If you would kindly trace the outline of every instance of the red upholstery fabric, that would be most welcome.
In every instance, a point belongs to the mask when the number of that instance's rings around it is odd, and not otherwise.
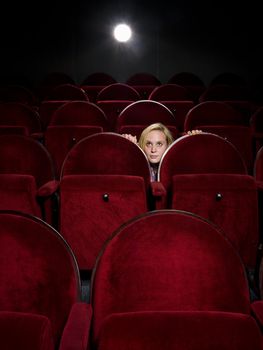
[[[90,74],[82,81],[81,86],[85,91],[88,96],[90,101],[92,102],[96,102],[97,96],[100,90],[101,90],[105,87],[111,84],[117,83],[116,79],[112,76],[104,72],[95,72]]]
[[[68,101],[57,109],[55,110],[49,125],[92,125],[101,126],[104,130],[107,130],[107,119],[104,113],[98,106],[93,103],[86,101]]]
[[[262,344],[260,330],[252,316],[239,314],[220,312],[188,312],[147,312],[125,313],[117,313],[110,316],[106,319],[100,332],[97,349],[100,350],[121,350],[125,349],[134,350],[143,350],[147,349],[156,350],[169,350],[173,349],[188,350],[245,350],[249,349],[258,350],[262,350]]]
[[[119,229],[105,247],[96,264],[93,276],[91,297],[93,308],[93,341],[98,342],[101,329],[107,317],[113,314],[146,311],[220,311],[250,314],[250,302],[247,281],[243,265],[236,251],[215,226],[203,219],[186,212],[170,210],[151,212],[134,219]]]
[[[54,350],[54,344],[51,330],[51,326],[49,320],[44,316],[20,312],[16,312],[0,311],[0,338],[1,350]]]
[[[0,138],[0,174],[11,174],[32,176],[34,177],[36,189],[38,189],[50,181],[55,180],[55,175],[54,164],[48,151],[41,143],[30,137],[19,135],[2,135]],[[52,224],[53,199],[50,197],[36,204],[41,207],[42,213],[41,217]],[[36,195],[35,190],[31,194],[31,199]],[[32,210],[28,212],[32,213]],[[33,212],[35,215],[35,210]]]
[[[60,189],[61,196],[60,217],[60,230],[71,246],[76,256],[81,269],[91,270],[93,268],[96,258],[104,243],[120,225],[135,216],[147,211],[147,204],[144,179],[140,177],[120,175],[69,175],[62,178]]]
[[[251,269],[255,269],[259,241],[258,218],[258,212],[257,189],[253,176],[233,174],[187,174],[185,175],[177,175],[173,176],[171,208],[176,209],[189,211],[208,219],[222,228],[225,234],[233,244],[239,253],[245,265]]]
[[[139,72],[130,76],[126,81],[127,84],[132,86],[137,90],[141,97],[141,99],[147,99],[152,90],[157,86],[161,84],[160,80],[154,75],[149,73],[143,72]]]
[[[144,152],[136,145],[120,135],[106,131],[105,133],[95,134],[85,138],[80,141],[72,148],[67,157],[62,169],[62,176],[75,174],[78,175],[84,174],[95,175],[123,175],[140,176],[144,178],[147,187],[150,181],[148,162]]]
[[[114,83],[104,87],[98,94],[97,97],[97,103],[98,101],[113,100],[124,100],[135,101],[140,99],[140,96],[138,92],[131,86],[127,84],[123,83]]]
[[[153,123],[161,122],[165,125],[176,126],[176,120],[172,112],[168,108],[157,101],[149,100],[141,100],[132,103],[128,106],[121,112],[117,121],[117,127],[116,131],[122,134],[122,129],[124,126],[137,125],[141,125],[145,127]]]
[[[43,131],[45,132],[45,131],[51,120],[53,115],[54,111],[65,103],[67,102],[65,101],[57,101],[43,100],[45,101],[41,101],[39,105],[39,114],[41,121]]]
[[[55,167],[56,177],[59,178],[61,169],[63,162],[71,148],[79,141],[84,138],[88,136],[96,133],[103,132],[103,128],[101,126],[75,125],[49,125],[45,133],[45,145],[47,149],[52,157]]]
[[[10,174],[0,174],[0,198],[1,196],[0,205],[0,210],[6,209],[11,210],[17,210],[25,212],[36,216],[41,217],[41,211],[36,199],[37,191],[36,186],[35,179],[32,175]]]
[[[167,83],[170,84],[177,84],[185,87],[188,91],[192,98],[195,103],[197,103],[200,96],[205,90],[206,88],[205,84],[201,78],[195,74],[191,72],[180,72],[175,74],[168,79]]]
[[[253,162],[253,153],[252,130],[249,124],[249,119],[236,109],[230,105],[221,101],[207,101],[200,103],[188,111],[185,120],[184,130],[186,131],[196,129],[200,129],[204,131],[214,133],[225,138],[235,145],[241,154],[245,161],[250,174],[251,173]]]
[[[187,113],[190,109],[194,107],[195,104],[188,90],[184,87],[180,85],[174,84],[163,84],[158,86],[153,90],[149,96],[149,99],[152,100],[158,101],[163,104],[171,110],[175,116],[176,120],[176,124],[179,131],[182,132],[184,131],[184,124]]]
[[[165,153],[161,161],[159,169],[159,178],[163,184],[168,190],[171,186],[172,176],[176,174],[212,173],[247,174],[247,169],[243,159],[235,147],[229,142],[218,135],[205,133],[190,136],[186,135],[177,139]]]
[[[46,316],[50,321],[55,345],[58,346],[65,326],[71,316],[70,312],[74,304],[80,300],[80,282],[77,264],[74,255],[67,244],[58,232],[41,220],[34,217],[17,212],[5,212],[0,212],[0,263],[1,267],[0,282],[0,310],[8,311],[29,313]],[[74,349],[84,349],[75,346]],[[86,337],[82,334],[82,340]]]
[[[126,100],[101,100],[96,102],[99,108],[101,108],[107,117],[109,126],[109,130],[114,132],[116,130],[116,126],[118,118],[122,110],[128,106],[134,101]]]
[[[35,177],[37,188],[54,178],[55,175],[53,163],[49,153],[43,145],[32,138],[20,135],[2,135],[0,138],[0,173],[29,174]]]
[[[89,341],[89,334],[91,323],[92,309],[90,304],[84,303],[75,303],[72,308],[68,321],[64,329],[62,337],[60,344],[59,350],[69,350],[74,349],[87,350],[87,345]]]
[[[14,126],[18,127],[18,126],[26,128],[26,134],[38,133],[42,131],[40,117],[37,111],[30,106],[22,103],[16,102],[9,102],[5,103],[0,103],[0,125],[8,126]]]
[[[51,89],[50,90],[48,94],[45,98],[45,100],[54,100],[59,101],[78,100],[87,101],[89,100],[85,90],[78,86],[74,84],[67,83],[65,84],[61,84],[56,86]]]
[[[150,175],[148,162],[144,154],[138,146],[118,134],[110,133],[101,133],[85,138],[75,145],[69,153],[63,165],[60,189],[60,231],[72,247],[76,255],[80,268],[89,270],[93,268],[96,257],[104,243],[121,224],[131,218],[148,210],[148,194],[150,183]]]

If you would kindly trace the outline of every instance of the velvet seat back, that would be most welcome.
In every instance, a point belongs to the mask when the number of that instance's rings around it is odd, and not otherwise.
[[[46,148],[39,142],[32,138],[20,135],[2,135],[0,138],[0,174],[25,174],[32,175],[35,179],[37,188],[54,179],[55,177],[54,165],[50,155]]]
[[[160,163],[159,170],[159,179],[169,192],[172,182],[172,176],[177,174],[212,173],[247,174],[246,164],[238,151],[230,142],[215,134],[205,133],[193,135],[186,135],[174,141],[174,142],[166,151]]]
[[[86,174],[93,175],[122,175],[141,176],[145,181],[146,186],[148,185],[150,180],[149,175],[149,166],[145,154],[137,145],[118,134],[109,132],[104,132],[102,133],[92,135],[83,139],[73,147],[67,156],[63,165],[61,176],[70,175],[82,175]]]
[[[135,101],[140,99],[140,96],[138,92],[131,86],[125,83],[115,83],[106,86],[99,92],[97,98],[97,102],[99,101],[112,100],[124,100]]]
[[[17,212],[12,212],[0,211],[0,263],[1,267],[0,282],[0,311],[4,311],[28,313],[45,316],[49,319],[51,325],[54,342],[57,347],[73,303],[80,300],[80,284],[78,268],[75,258],[70,248],[61,235],[50,226],[41,220],[31,216]]]
[[[132,220],[119,228],[111,240],[106,245],[97,260],[92,278],[91,299],[93,307],[93,339],[95,343],[98,341],[100,332],[106,319],[114,314],[153,311],[221,311],[248,314],[250,313],[250,304],[247,280],[244,267],[239,256],[234,248],[218,229],[211,223],[190,213],[172,210],[161,210],[145,214]]]
[[[107,128],[107,119],[104,113],[98,106],[93,103],[86,101],[68,101],[54,111],[52,118],[49,125],[92,125],[101,126],[106,132]]]
[[[150,182],[150,174],[148,162],[145,155],[139,147],[125,138],[115,133],[102,133],[92,135],[82,140],[71,149],[64,162],[61,174],[60,195],[60,231],[73,248],[81,270],[92,270],[97,255],[105,242],[122,223],[137,215],[144,213],[148,210],[148,197]]]
[[[9,102],[5,103],[0,103],[0,125],[5,126],[9,125],[10,126],[23,126],[26,130],[26,134],[41,133],[42,129],[40,117],[38,112],[30,106],[22,103],[16,102]]]
[[[258,196],[256,184],[254,178],[248,175],[230,174],[186,174],[182,175],[174,175],[169,208],[189,211],[208,219],[222,229],[239,253],[245,265],[249,270],[254,271],[256,267],[259,240],[258,209]]]

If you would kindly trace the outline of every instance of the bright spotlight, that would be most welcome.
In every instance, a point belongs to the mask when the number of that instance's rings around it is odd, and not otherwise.
[[[127,42],[131,37],[131,30],[129,26],[125,24],[120,24],[116,26],[114,30],[114,36],[117,41],[122,42]]]

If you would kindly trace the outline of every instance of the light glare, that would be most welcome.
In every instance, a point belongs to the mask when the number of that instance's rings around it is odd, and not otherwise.
[[[129,26],[125,24],[120,24],[116,26],[114,30],[114,36],[117,41],[121,42],[125,42],[129,40],[131,36],[131,30]]]

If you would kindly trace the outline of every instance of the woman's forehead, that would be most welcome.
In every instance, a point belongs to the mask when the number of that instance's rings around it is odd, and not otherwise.
[[[146,140],[151,140],[149,141],[153,140],[164,141],[166,140],[166,137],[164,133],[162,132],[164,131],[157,130],[153,130],[149,132],[146,136]]]

